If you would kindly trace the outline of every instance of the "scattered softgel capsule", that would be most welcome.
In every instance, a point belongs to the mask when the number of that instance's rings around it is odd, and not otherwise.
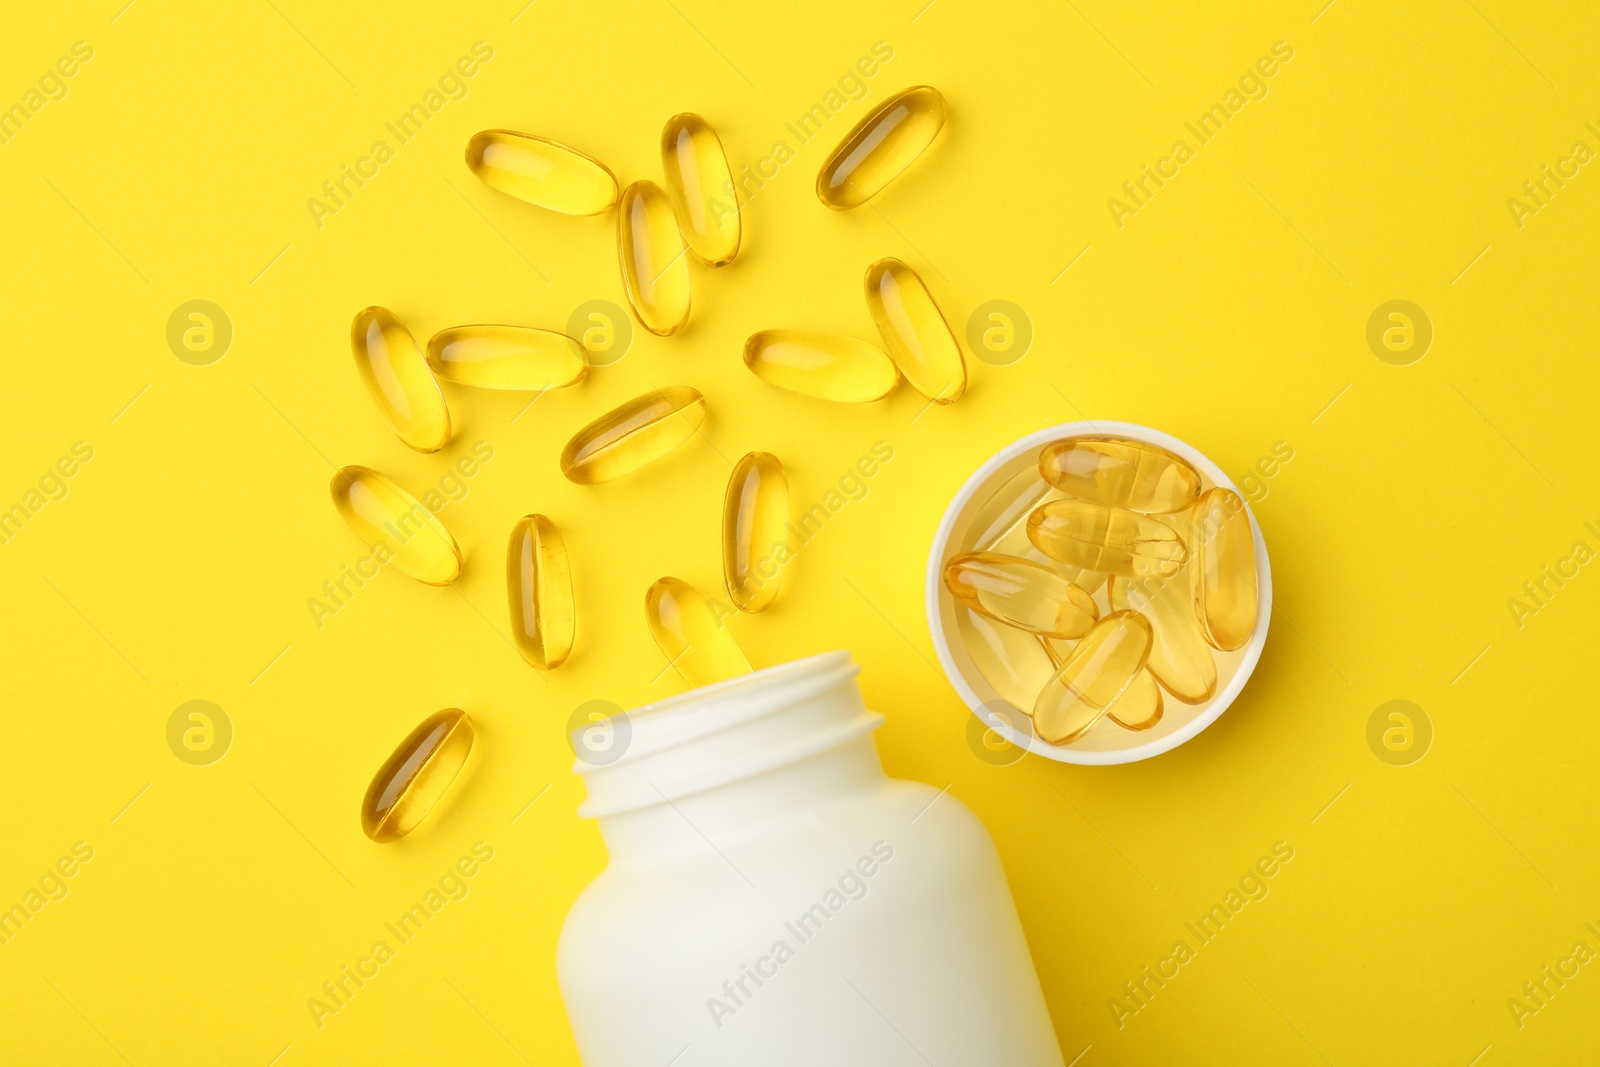
[[[554,524],[544,515],[532,514],[520,518],[513,526],[507,551],[507,584],[514,640],[523,657],[535,667],[545,671],[560,666],[571,654],[575,636],[575,607],[568,554],[564,539]]]
[[[625,475],[661,458],[696,435],[707,414],[703,395],[687,386],[670,386],[657,389],[628,401],[578,431],[565,446],[559,463],[567,479],[580,484],[599,484]]]
[[[1041,689],[1033,706],[1033,719],[1039,735],[1051,744],[1065,745],[1083,736],[1128,689],[1144,666],[1152,640],[1151,624],[1136,612],[1113,612],[1103,617],[1071,650],[1054,676]]]
[[[329,488],[337,510],[361,541],[376,550],[382,545],[387,555],[381,562],[391,562],[402,572],[429,585],[447,585],[459,575],[463,560],[455,539],[421,502],[379,472],[360,466],[346,466],[335,473]]]
[[[352,324],[350,343],[360,376],[387,423],[408,446],[422,452],[435,452],[451,439],[451,422],[445,399],[410,331],[387,309],[373,305],[357,313]]]
[[[1029,515],[1027,536],[1040,551],[1051,558],[1090,571],[1129,576],[1172,577],[1187,559],[1187,549],[1175,529],[1158,519],[1129,510],[1081,500],[1066,499],[1047,502]]]
[[[1144,731],[1154,728],[1161,720],[1164,713],[1164,700],[1161,689],[1151,672],[1147,668],[1138,673],[1125,691],[1111,706],[1106,716],[1122,728],[1134,731]]]
[[[765,452],[750,452],[739,461],[729,479],[724,502],[722,541],[725,585],[732,601],[742,611],[754,613],[769,609],[778,597],[788,556],[789,493],[786,472],[777,457]]]
[[[1187,462],[1159,447],[1123,439],[1078,438],[1049,445],[1040,453],[1040,472],[1046,480],[1069,496],[1144,513],[1169,513],[1190,507],[1199,495],[1201,484],[1200,476]]]
[[[864,286],[869,310],[895,364],[913,388],[935,403],[949,404],[960,398],[967,386],[966,368],[959,344],[942,313],[916,271],[897,259],[889,256],[872,264],[865,273]]]
[[[465,764],[473,743],[474,730],[470,719],[462,710],[449,708],[426,718],[401,742],[373,777],[360,807],[363,832],[376,843],[392,842],[412,832],[436,805]]]
[[[438,377],[465,386],[502,390],[538,391],[575,385],[585,379],[590,365],[581,343],[559,332],[518,326],[484,324],[453,327],[438,332],[428,341],[427,364]]]
[[[689,319],[691,301],[690,278],[684,241],[666,194],[654,183],[642,180],[631,183],[622,193],[618,221],[618,259],[626,293],[636,317],[648,331],[665,337],[683,328]]]
[[[735,258],[741,242],[741,220],[736,196],[732,192],[732,174],[719,137],[705,119],[693,113],[681,113],[668,120],[662,132],[661,150],[666,189],[682,234],[692,254],[710,267],[724,266]]]
[[[646,605],[647,621],[657,644],[683,678],[693,687],[700,687],[748,673],[752,668],[745,654],[725,627],[723,618],[708,600],[690,584],[674,577],[665,577],[655,582],[647,592]]]
[[[840,402],[863,403],[881,400],[895,390],[899,376],[894,364],[881,349],[847,336],[796,330],[766,330],[749,336],[742,357],[751,371],[769,383],[791,391],[821,399]]]
[[[1215,694],[1218,678],[1215,662],[1197,620],[1188,573],[1181,573],[1169,579],[1112,577],[1108,589],[1109,602],[1114,610],[1137,610],[1152,622],[1154,638],[1147,666],[1164,688],[1185,703],[1200,704]]]
[[[1096,623],[1099,613],[1092,597],[1051,567],[1022,558],[995,553],[980,552],[961,555],[946,563],[942,579],[949,592],[962,604],[1013,627],[1054,638],[1080,638]]]
[[[816,192],[823,204],[836,210],[849,210],[871,199],[904,170],[933,142],[946,118],[946,103],[941,93],[929,86],[914,86],[892,96],[864,117],[825,161],[817,177]]]
[[[1196,614],[1207,642],[1219,650],[1228,651],[1242,647],[1249,639],[1257,623],[1259,598],[1254,540],[1251,523],[1243,501],[1233,491],[1220,487],[1211,489],[1198,500],[1190,516],[1190,528],[1194,545],[1193,581]]]
[[[572,148],[550,140],[506,130],[487,130],[474,135],[467,145],[466,162],[475,175],[491,187],[539,207],[570,215],[592,215],[607,211],[618,199],[618,184],[612,172],[601,163]]]

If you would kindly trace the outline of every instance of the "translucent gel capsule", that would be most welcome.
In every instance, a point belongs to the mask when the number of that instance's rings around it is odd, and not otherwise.
[[[865,403],[880,400],[890,394],[898,383],[898,372],[886,353],[874,346],[847,336],[795,330],[767,330],[751,335],[745,344],[743,358],[749,369],[768,383],[805,395],[838,402]]]
[[[1108,588],[1109,602],[1114,610],[1136,610],[1152,622],[1154,638],[1147,666],[1161,684],[1178,699],[1189,704],[1202,703],[1215,694],[1218,678],[1215,662],[1197,621],[1188,573],[1182,572],[1169,579],[1113,577]]]
[[[554,141],[505,130],[489,130],[473,135],[466,150],[466,162],[476,176],[493,188],[534,205],[568,215],[594,215],[608,210],[618,199],[618,184],[612,172],[598,161],[574,149]]]
[[[788,533],[789,499],[787,478],[780,460],[767,452],[750,452],[739,461],[728,481],[723,512],[723,558],[725,586],[736,607],[751,613],[764,611],[774,603],[782,585],[783,567],[789,557]]]
[[[1220,487],[1209,490],[1196,504],[1190,518],[1195,555],[1193,570],[1195,611],[1208,644],[1225,651],[1241,648],[1249,639],[1257,623],[1259,599],[1254,541],[1250,521],[1243,502],[1233,491]]]
[[[1122,439],[1077,438],[1049,445],[1040,452],[1040,472],[1045,479],[1071,497],[1146,513],[1170,513],[1189,507],[1199,495],[1201,483],[1199,475],[1188,463],[1159,447]]]
[[[707,413],[704,398],[696,389],[683,386],[668,386],[636,397],[579,430],[567,444],[561,456],[561,468],[568,479],[579,484],[597,484],[613,480],[655,461],[695,436]]]
[[[1002,623],[958,604],[952,611],[961,646],[970,657],[974,665],[999,698],[1012,704],[1021,711],[1030,713],[1040,692],[1057,668],[1050,657],[1044,640],[1033,634]]]
[[[666,190],[683,236],[694,256],[711,267],[720,267],[732,261],[740,248],[741,222],[736,197],[728,191],[734,179],[716,131],[699,115],[684,112],[669,119],[663,131],[661,147]]]
[[[981,552],[956,556],[945,565],[942,581],[959,603],[1008,625],[1052,638],[1077,638],[1085,635],[1098,619],[1098,610],[1091,596],[1049,566],[1013,556]]]
[[[560,666],[572,652],[575,634],[575,610],[569,559],[564,539],[553,523],[543,515],[529,514],[518,520],[511,531],[507,559],[507,584],[514,641],[525,659],[535,667],[545,671]]]
[[[618,255],[625,291],[636,317],[650,332],[664,336],[677,332],[688,322],[691,299],[689,270],[684,242],[666,194],[651,181],[635,181],[622,194],[618,222]]]
[[[1161,689],[1150,671],[1146,669],[1139,672],[1127,689],[1111,706],[1106,716],[1123,728],[1134,731],[1143,731],[1151,729],[1161,721],[1164,713],[1164,701]]]
[[[722,613],[689,583],[673,577],[665,577],[655,582],[646,593],[646,615],[652,633],[658,645],[684,679],[694,688],[749,673],[752,669],[747,658],[725,626]]]
[[[1157,519],[1125,509],[1079,500],[1059,500],[1046,503],[1029,514],[1027,534],[1031,542],[1048,557],[1088,570],[1128,576],[1169,577],[1177,572],[1187,558],[1186,546],[1172,527]]]
[[[995,552],[1046,563],[1060,572],[1081,589],[1092,595],[1105,583],[1107,576],[1102,572],[1094,572],[1054,560],[1042,553],[1028,538],[1027,521],[1031,512],[1044,503],[1061,497],[1061,493],[1040,478],[1036,468],[1028,467],[1014,475],[983,504],[970,528],[975,532],[975,545],[980,551]]]
[[[904,170],[933,142],[946,118],[946,105],[942,94],[930,86],[914,86],[891,97],[867,114],[824,162],[815,187],[822,204],[837,210],[849,210],[871,199]]]
[[[329,489],[338,512],[365,545],[385,549],[380,562],[390,562],[406,575],[428,584],[447,585],[460,574],[463,558],[453,537],[422,503],[379,472],[360,466],[346,466],[335,473]]]
[[[586,353],[579,341],[558,332],[524,327],[486,324],[452,327],[436,333],[428,343],[427,362],[436,376],[463,385],[487,389],[533,391],[566,387],[582,381],[590,369]]]
[[[967,382],[965,364],[958,342],[921,278],[906,264],[890,256],[873,263],[867,270],[864,285],[869,310],[887,347],[889,355],[910,384],[927,398],[941,404],[954,403],[965,391]]]
[[[364,833],[375,842],[387,843],[405,836],[419,825],[445,793],[465,763],[473,743],[474,732],[471,720],[462,710],[450,708],[424,719],[394,750],[371,781],[361,805],[361,820]]]
[[[387,423],[408,446],[422,452],[435,452],[451,439],[451,422],[444,397],[410,331],[387,309],[373,305],[360,311],[353,320],[351,332],[352,349],[360,376]]]
[[[1053,744],[1067,744],[1083,736],[1132,684],[1146,662],[1152,638],[1150,623],[1135,612],[1112,612],[1101,619],[1069,652],[1060,668],[1039,693],[1033,708],[1034,724],[1041,737]]]

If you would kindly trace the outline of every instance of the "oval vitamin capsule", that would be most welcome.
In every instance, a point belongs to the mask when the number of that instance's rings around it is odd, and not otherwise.
[[[690,280],[685,245],[666,194],[651,181],[633,181],[622,193],[618,221],[618,255],[625,291],[636,318],[648,331],[666,337],[685,327],[689,317],[691,301]]]
[[[1071,650],[1054,676],[1043,686],[1033,707],[1033,719],[1040,736],[1051,744],[1065,745],[1083,736],[1133,683],[1146,662],[1152,638],[1150,623],[1136,612],[1112,612],[1101,619]]]
[[[653,462],[692,438],[706,418],[705,398],[695,389],[683,386],[668,386],[636,397],[579,430],[565,447],[560,459],[562,471],[569,480],[581,484],[596,484],[613,480]]]
[[[959,644],[999,698],[1013,705],[1020,711],[1030,714],[1040,692],[1059,666],[1051,658],[1051,649],[1036,635],[1002,623],[958,603],[953,609],[956,630],[960,638]]]
[[[329,489],[338,512],[363,543],[375,549],[383,545],[388,555],[379,562],[391,562],[406,575],[431,585],[447,585],[459,575],[463,559],[454,538],[422,503],[382,474],[363,466],[346,466],[335,473]]]
[[[944,565],[943,582],[951,594],[961,603],[1005,624],[1045,636],[1065,639],[1083,637],[1099,618],[1093,598],[1051,567],[1022,558],[997,553],[977,552],[957,556]]]
[[[358,312],[352,323],[351,338],[352,350],[360,376],[386,422],[407,446],[421,452],[436,452],[451,439],[451,422],[445,399],[410,331],[388,309],[373,305]]]
[[[1187,462],[1159,447],[1125,439],[1075,438],[1049,445],[1040,452],[1040,472],[1048,482],[1070,496],[1145,513],[1171,513],[1191,506],[1200,494],[1201,480],[1198,474]]]
[[[1214,658],[1197,622],[1188,573],[1181,572],[1170,579],[1113,577],[1108,588],[1108,598],[1113,610],[1136,610],[1152,622],[1154,637],[1147,668],[1168,691],[1185,703],[1200,704],[1215,694],[1218,678]]]
[[[824,205],[837,210],[849,210],[871,199],[904,170],[934,141],[946,118],[946,103],[941,93],[929,86],[914,86],[892,96],[861,119],[823,164],[816,183],[817,195]]]
[[[475,175],[492,188],[537,206],[568,215],[594,215],[608,210],[618,199],[618,184],[612,172],[597,160],[556,141],[505,130],[488,130],[474,135],[467,145],[466,162]]]
[[[659,579],[647,590],[646,605],[647,622],[658,645],[678,672],[691,686],[696,688],[748,673],[752,668],[746,656],[724,624],[723,616],[700,592],[687,582],[670,576]]]
[[[507,555],[507,583],[513,634],[517,648],[531,665],[542,670],[554,669],[566,661],[573,648],[575,636],[575,607],[568,553],[562,534],[546,516],[531,513],[518,520],[512,528]]]
[[[1148,668],[1139,672],[1127,689],[1108,709],[1107,717],[1120,726],[1131,731],[1146,731],[1160,723],[1164,713],[1164,700],[1161,688]]]
[[[725,585],[731,599],[741,611],[756,613],[770,608],[779,595],[788,558],[789,493],[785,470],[777,457],[765,452],[750,452],[737,463],[727,485],[723,513],[723,556]]]
[[[472,747],[474,733],[471,721],[462,710],[450,708],[424,719],[394,750],[371,781],[361,805],[361,824],[366,835],[376,843],[392,842],[413,831],[441,799],[465,763]]]
[[[585,350],[576,340],[558,332],[515,326],[482,324],[453,327],[440,331],[429,340],[426,354],[428,365],[437,377],[471,387],[502,390],[540,391],[577,384],[587,376],[589,366]]]
[[[1250,639],[1257,622],[1259,597],[1254,539],[1251,523],[1243,501],[1233,491],[1217,486],[1202,496],[1191,513],[1190,526],[1195,558],[1193,573],[1195,610],[1205,638],[1212,647],[1225,651],[1239,649]]]
[[[699,115],[684,112],[669,119],[662,133],[661,150],[666,189],[682,234],[692,254],[710,267],[720,267],[732,261],[740,248],[741,220],[730,167],[716,131]]]
[[[949,404],[962,397],[968,381],[962,351],[946,320],[917,272],[896,258],[887,257],[872,264],[865,273],[864,286],[869,310],[894,362],[911,386],[934,403]]]
[[[1027,534],[1031,542],[1048,557],[1089,571],[1128,576],[1172,577],[1188,558],[1184,543],[1172,526],[1150,516],[1124,509],[1081,500],[1057,500],[1044,504],[1029,514]]]
[[[831,401],[857,403],[875,402],[891,394],[898,383],[898,372],[886,354],[874,346],[847,336],[795,330],[765,330],[748,337],[742,358],[751,371],[769,383],[800,394]]]

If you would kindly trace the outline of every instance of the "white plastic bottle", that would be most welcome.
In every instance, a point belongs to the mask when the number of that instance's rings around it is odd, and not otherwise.
[[[640,708],[604,728],[607,742],[578,760],[589,794],[579,814],[597,818],[612,861],[577,900],[562,929],[557,965],[565,1002],[585,1067],[703,1067],[742,1065],[813,1067],[1061,1067],[1062,1058],[996,850],[980,822],[954,798],[923,784],[890,779],[883,772],[870,734],[884,719],[863,705],[850,655],[837,651],[772,668]]]

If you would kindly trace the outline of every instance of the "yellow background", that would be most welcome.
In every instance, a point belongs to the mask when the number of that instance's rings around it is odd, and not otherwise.
[[[1519,230],[1505,202],[1600,124],[1594,9],[1485,0],[1179,5],[930,3],[763,5],[694,0],[416,5],[107,1],[11,10],[0,43],[0,104],[19,98],[79,39],[95,54],[0,152],[7,387],[0,391],[0,503],[9,506],[80,439],[95,456],[0,552],[5,718],[0,906],[10,906],[80,839],[95,855],[0,953],[7,1062],[175,1064],[577,1063],[555,982],[554,945],[566,907],[605,861],[562,735],[573,708],[594,698],[633,707],[679,688],[643,624],[643,590],[664,573],[717,589],[719,506],[731,459],[765,448],[788,464],[797,506],[810,506],[878,439],[896,456],[801,554],[777,609],[730,623],[758,665],[843,646],[857,655],[889,772],[943,786],[982,815],[1001,848],[1066,1058],[1081,1063],[1578,1063],[1600,1056],[1600,965],[1590,963],[1519,1029],[1505,1003],[1600,924],[1594,638],[1600,579],[1591,563],[1518,628],[1506,602],[1600,523],[1594,433],[1600,173],[1592,162]],[[1255,507],[1273,559],[1277,603],[1265,656],[1238,704],[1181,750],[1132,767],[984,766],[966,746],[967,713],[935,666],[921,604],[926,548],[947,500],[982,459],[1028,430],[1082,416],[1141,421],[1193,442],[1238,479],[1282,440],[1294,450]],[[411,453],[379,420],[348,355],[350,317],[372,302],[393,308],[421,339],[450,324],[499,321],[557,328],[587,299],[622,301],[611,218],[560,218],[489,191],[462,164],[473,131],[510,126],[578,145],[628,180],[659,177],[658,132],[681,109],[708,116],[739,166],[784,139],[799,151],[746,210],[746,250],[727,270],[694,269],[695,320],[681,337],[638,336],[623,361],[519,414],[528,397],[448,389],[457,439],[438,456]],[[990,298],[1024,307],[1036,332],[1031,352],[1011,367],[973,361],[969,396],[926,415],[912,393],[858,409],[777,393],[739,365],[745,335],[781,325],[872,336],[860,275],[886,253],[915,265],[958,328]],[[367,463],[420,493],[479,440],[495,454],[441,516],[468,557],[455,589],[428,588],[388,570],[318,629],[305,603],[362,551],[327,499],[334,465]],[[925,81],[947,94],[950,122],[931,154],[869,208],[824,211],[811,188],[825,152],[885,94]],[[480,726],[472,771],[423,831],[382,848],[361,835],[356,809],[370,774],[415,721],[457,704]],[[706,436],[643,475],[597,488],[566,483],[556,457],[573,429],[653,383],[698,386],[712,408]],[[508,645],[501,555],[513,519],[532,510],[552,516],[572,547],[580,610],[578,652],[545,679]],[[304,1003],[480,839],[496,850],[470,887],[319,1030]],[[1282,39],[1295,54],[1217,138],[1119,230],[1105,204]],[[1107,1004],[1280,840],[1295,859],[1120,1030]],[[1371,311],[1397,297],[1424,307],[1437,336],[1414,366],[1380,363],[1364,340]],[[167,749],[166,720],[191,698],[225,708],[236,736],[220,763],[189,767]],[[800,147],[784,128],[881,39],[895,54],[817,141]],[[236,336],[215,365],[181,363],[164,340],[168,315],[193,298],[225,308]],[[1367,718],[1392,698],[1419,704],[1436,733],[1424,760],[1392,767],[1367,747]],[[384,130],[480,39],[495,55],[408,145]],[[396,156],[319,230],[305,203],[381,137]]]

